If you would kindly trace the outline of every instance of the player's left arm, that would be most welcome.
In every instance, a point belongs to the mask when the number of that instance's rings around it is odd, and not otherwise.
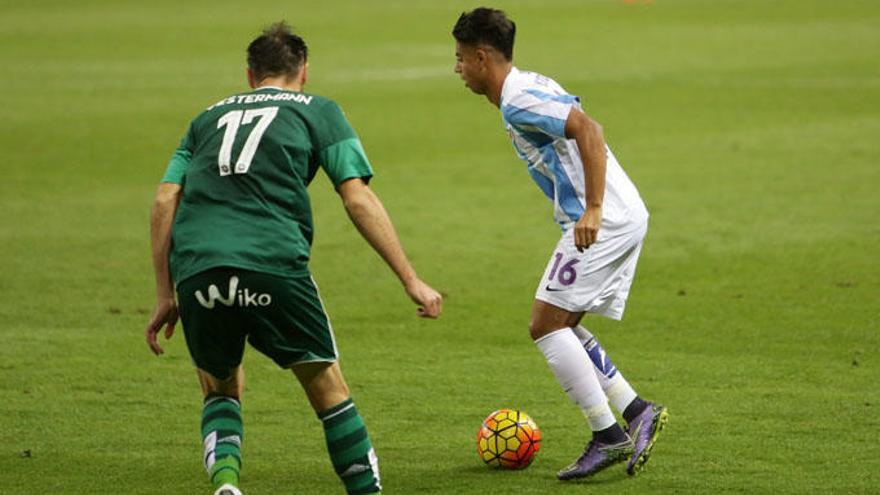
[[[576,246],[580,252],[596,242],[602,219],[602,207],[604,199],[606,168],[606,150],[602,127],[578,108],[573,106],[566,120],[564,129],[566,138],[575,140],[580,154],[584,170],[586,199],[585,211],[574,227],[574,237]]]
[[[169,263],[171,244],[171,234],[173,222],[182,194],[183,189],[180,184],[169,182],[164,182],[159,185],[151,212],[151,237],[152,255],[156,284],[156,305],[145,331],[146,342],[153,353],[159,355],[164,352],[157,340],[157,333],[164,327],[166,340],[173,335],[175,325],[178,319],[178,313]]]
[[[363,237],[386,262],[402,283],[406,292],[419,307],[418,314],[423,317],[438,318],[442,310],[443,296],[420,279],[404,252],[392,222],[380,199],[361,178],[352,178],[341,183],[337,189],[348,215]]]

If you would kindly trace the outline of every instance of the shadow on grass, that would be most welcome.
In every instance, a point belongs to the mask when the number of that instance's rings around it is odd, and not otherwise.
[[[541,478],[548,483],[554,483],[560,486],[573,485],[577,486],[592,485],[600,485],[607,486],[626,481],[632,478],[623,471],[618,472],[613,466],[604,472],[592,477],[566,481],[556,480],[555,471],[550,471],[545,467],[539,466],[537,470],[532,466],[522,470],[508,470],[476,465],[468,465],[452,469],[456,474],[477,477],[494,477],[505,476],[509,478],[527,476],[532,479]]]

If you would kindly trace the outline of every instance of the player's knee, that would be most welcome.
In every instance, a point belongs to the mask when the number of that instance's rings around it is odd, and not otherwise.
[[[563,322],[542,320],[538,319],[533,319],[529,325],[529,334],[533,341],[540,339],[545,336],[557,331],[571,327]]]
[[[529,334],[533,341],[537,340],[553,331],[547,328],[547,326],[533,319],[529,325]]]
[[[229,397],[240,401],[243,389],[243,371],[240,366],[231,372],[229,376],[224,378],[219,378],[204,370],[198,368],[198,373],[204,396],[207,398],[217,396]]]

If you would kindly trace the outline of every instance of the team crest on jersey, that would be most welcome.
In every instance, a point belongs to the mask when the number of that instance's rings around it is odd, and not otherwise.
[[[219,289],[216,285],[212,284],[207,288],[208,295],[207,300],[199,289],[195,292],[195,296],[201,306],[207,309],[213,309],[217,301],[227,307],[237,306],[242,307],[262,307],[269,306],[272,300],[271,295],[267,293],[262,293],[252,292],[247,288],[239,289],[239,278],[236,276],[232,276],[229,281],[228,290],[225,298],[221,293]]]

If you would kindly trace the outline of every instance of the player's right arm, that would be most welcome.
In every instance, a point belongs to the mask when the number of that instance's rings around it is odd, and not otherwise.
[[[145,330],[145,337],[148,345],[154,354],[159,355],[164,352],[157,340],[157,334],[164,325],[166,339],[170,338],[173,334],[178,315],[172,279],[170,273],[169,260],[171,245],[171,233],[173,221],[182,192],[182,188],[179,184],[171,183],[161,183],[158,188],[151,212],[151,238],[152,256],[156,286],[156,304],[150,320]]]
[[[145,330],[145,338],[148,346],[154,354],[159,355],[164,352],[157,340],[157,333],[165,326],[165,338],[169,339],[173,334],[175,325],[178,319],[178,313],[170,267],[170,259],[172,226],[183,192],[186,169],[192,156],[192,129],[191,127],[169,162],[165,175],[158,187],[151,211],[151,246],[156,288],[156,305]]]
[[[418,314],[424,317],[437,318],[442,310],[442,296],[419,278],[405,254],[390,218],[380,200],[364,181],[359,178],[354,178],[342,182],[337,188],[349,216],[361,234],[379,255],[384,259],[400,280],[409,296],[419,307]]]

